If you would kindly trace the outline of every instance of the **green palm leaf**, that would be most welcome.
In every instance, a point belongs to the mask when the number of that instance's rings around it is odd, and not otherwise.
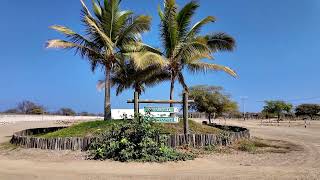
[[[215,18],[213,16],[209,16],[205,18],[196,23],[191,29],[188,33],[186,37],[186,39],[194,37],[197,33],[198,34],[203,26],[209,23],[215,22]]]
[[[178,13],[176,18],[179,35],[179,40],[181,40],[186,35],[192,19],[191,19],[195,12],[199,7],[199,6],[198,2],[194,1],[190,1],[192,2],[187,3]]]
[[[193,72],[206,72],[210,70],[219,71],[223,71],[234,77],[237,77],[237,75],[235,71],[228,67],[220,65],[214,64],[205,63],[201,62],[193,62],[188,64],[188,69]]]
[[[236,46],[235,39],[227,34],[222,32],[218,32],[220,33],[215,33],[208,35],[205,36],[205,38],[208,42],[208,45],[214,52],[219,51],[230,51],[234,50],[235,46]]]

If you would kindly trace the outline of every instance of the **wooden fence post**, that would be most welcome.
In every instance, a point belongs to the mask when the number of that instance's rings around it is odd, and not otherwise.
[[[139,101],[138,103],[139,99],[139,95],[138,92],[135,91],[134,94],[134,116],[138,115],[139,111]]]
[[[188,94],[189,93],[185,92],[183,94],[183,114],[184,130],[184,134],[188,134],[189,132],[188,116]]]

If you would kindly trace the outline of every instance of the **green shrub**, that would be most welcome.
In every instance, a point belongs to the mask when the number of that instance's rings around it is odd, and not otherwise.
[[[214,145],[208,145],[210,146],[205,146],[203,149],[206,151],[214,151],[218,148]]]
[[[249,140],[243,140],[239,142],[238,145],[237,149],[241,151],[251,152],[255,152],[257,148],[254,142],[253,142]]]
[[[160,130],[154,124],[149,117],[142,117],[140,118],[135,118],[134,120],[119,124],[111,124],[111,128],[106,132],[101,135],[90,147],[90,157],[93,159],[105,160],[106,159],[112,159],[116,161],[126,162],[131,161],[154,162],[158,162],[175,161],[193,159],[195,155],[180,152],[165,145],[166,136],[160,136]]]

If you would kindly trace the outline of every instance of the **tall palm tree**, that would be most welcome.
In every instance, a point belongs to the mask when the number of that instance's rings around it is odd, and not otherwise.
[[[224,71],[232,76],[237,76],[234,70],[228,67],[211,63],[201,62],[202,59],[213,59],[212,54],[219,51],[232,51],[235,47],[235,40],[230,36],[223,32],[213,33],[202,35],[200,33],[201,29],[207,24],[215,22],[215,18],[213,16],[209,16],[197,22],[191,27],[191,20],[199,6],[199,4],[195,1],[191,1],[179,10],[178,9],[175,0],[165,0],[163,11],[159,6],[158,10],[161,22],[160,30],[162,43],[162,52],[155,49],[152,51],[153,55],[150,55],[151,52],[145,53],[148,55],[142,55],[138,53],[135,54],[135,61],[138,67],[143,67],[143,65],[150,61],[150,59],[159,61],[162,60],[166,62],[166,69],[171,73],[170,100],[172,100],[174,95],[174,87],[176,79],[181,84],[186,91],[188,91],[188,86],[187,86],[182,72],[185,67],[192,72],[207,72],[208,70],[219,71]]]
[[[138,16],[133,16],[133,11],[121,11],[119,7],[121,0],[105,0],[102,2],[94,0],[92,2],[93,10],[93,14],[90,12],[84,2],[80,0],[83,8],[81,18],[85,28],[85,35],[81,35],[66,27],[56,25],[50,27],[53,29],[63,34],[68,40],[53,39],[47,42],[47,48],[74,49],[76,53],[88,59],[94,72],[98,66],[104,67],[106,81],[105,86],[104,120],[111,119],[111,107],[110,98],[111,76],[115,68],[119,65],[121,60],[125,54],[127,47],[135,46],[135,43],[140,42],[140,34],[150,29],[151,17],[142,15]]]

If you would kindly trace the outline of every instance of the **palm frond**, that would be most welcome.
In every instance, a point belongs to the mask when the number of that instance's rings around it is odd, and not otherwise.
[[[96,45],[92,43],[92,42],[85,37],[75,32],[69,28],[64,26],[56,25],[50,26],[50,28],[54,30],[55,30],[60,33],[64,35],[68,38],[69,38],[71,42],[77,43],[85,46],[89,46],[92,47]]]
[[[61,33],[67,36],[72,36],[76,34],[78,33],[76,33],[72,30],[71,29],[64,26],[56,25],[52,25],[54,26],[50,26],[51,29],[56,30],[56,31]]]
[[[66,49],[76,49],[76,53],[79,52],[83,58],[87,56],[90,60],[98,61],[102,59],[103,59],[99,51],[96,50],[86,46],[82,46],[82,45],[71,42],[58,39],[55,39],[47,41],[46,46],[46,48]]]
[[[217,33],[215,33],[208,35],[207,35],[204,37],[207,41],[208,45],[211,49],[211,50],[215,52],[218,51],[230,51],[234,50],[234,49],[236,45],[235,39],[229,35],[225,33],[221,32]]]
[[[98,19],[101,19],[102,15],[102,9],[100,5],[100,3],[99,5],[96,1],[95,3],[95,0],[92,0],[92,4],[94,12],[94,13]]]
[[[132,22],[132,17],[133,13],[132,11],[124,10],[126,11],[121,11],[117,12],[117,13],[114,20],[113,31],[113,36],[115,39],[118,38],[119,34],[122,30],[125,27]]]
[[[117,20],[118,17],[117,17],[119,10],[119,8],[120,0],[105,0],[104,3],[104,5],[102,13],[102,17],[101,21],[103,22],[103,27],[104,31],[108,36],[110,39],[114,39],[116,34],[114,33],[118,30],[115,29]]]
[[[81,4],[83,8],[82,12],[86,15],[91,16],[92,18],[92,16],[89,10],[86,5],[83,1],[84,0],[80,0]]]
[[[91,18],[87,16],[85,16],[85,21],[89,24],[87,25],[91,26],[92,31],[93,31],[99,34],[100,37],[103,41],[105,46],[108,47],[108,50],[113,50],[113,43],[111,39],[105,34]]]
[[[191,29],[188,33],[186,37],[186,39],[192,38],[198,34],[203,26],[209,23],[214,22],[215,22],[215,17],[211,16],[209,16],[205,18],[196,23]]]
[[[176,18],[179,35],[179,39],[182,39],[187,33],[187,31],[190,25],[192,16],[193,16],[195,12],[199,7],[199,6],[198,2],[194,1],[190,1],[192,2],[187,3],[178,13]]]
[[[131,57],[131,60],[133,60],[135,67],[139,69],[143,69],[151,65],[155,65],[161,67],[163,67],[167,65],[168,63],[161,55],[154,53],[146,51],[142,52],[138,52],[132,53],[127,54]]]
[[[202,52],[204,53],[197,53],[196,55],[196,53],[192,55],[192,56],[185,60],[185,63],[188,64],[190,62],[195,62],[199,61],[203,59],[207,59],[211,60],[214,59],[213,56],[206,52]]]
[[[159,55],[163,55],[161,51],[160,50],[160,49],[155,48],[149,45],[145,44],[141,42],[134,42],[132,43],[128,43],[122,46],[122,49],[124,53],[128,53],[129,55],[129,53],[140,52],[144,52],[146,51],[158,54]]]
[[[159,4],[157,11],[158,9],[158,14],[160,18],[161,21],[165,20],[164,19],[164,14],[162,10],[160,5]]]
[[[46,46],[46,48],[66,49],[74,49],[76,50],[75,53],[79,53],[83,58],[86,57],[90,60],[91,66],[91,70],[94,71],[95,71],[95,69],[104,57],[102,56],[98,50],[90,48],[90,47],[67,41],[64,40],[54,39],[55,40],[51,40],[47,41]]]
[[[140,37],[140,34],[149,30],[150,30],[151,18],[150,16],[139,16],[137,17],[132,19],[132,23],[128,24],[127,26],[123,27],[118,37],[117,38],[117,44],[121,45],[134,41],[138,41]]]
[[[219,71],[223,71],[230,75],[234,77],[237,77],[237,75],[235,71],[230,68],[229,67],[215,64],[212,64],[200,62],[193,62],[188,64],[188,69],[193,72],[199,72],[199,71],[203,72],[207,72],[209,70]]]
[[[205,57],[209,58],[211,57],[210,52],[211,52],[207,44],[205,44],[199,41],[191,41],[193,42],[183,43],[182,43],[180,47],[179,45],[175,51],[176,52],[174,57],[176,58],[174,59],[181,59],[181,62],[185,63],[196,60],[195,59],[195,57]]]
[[[51,40],[47,41],[46,46],[46,48],[56,48],[65,49],[77,47],[78,46],[74,43],[62,40],[54,39],[55,40]]]
[[[144,83],[147,87],[151,87],[156,85],[164,81],[166,81],[170,80],[170,73],[166,72],[162,70],[158,70],[160,71],[156,72],[150,76],[146,76],[148,77],[144,79]]]
[[[177,8],[175,2],[175,0],[165,0],[164,12],[163,13],[164,17],[163,17],[160,25],[160,29],[162,41],[164,45],[167,57],[171,56],[174,49],[177,43],[178,39],[178,29],[176,19],[177,12]]]

